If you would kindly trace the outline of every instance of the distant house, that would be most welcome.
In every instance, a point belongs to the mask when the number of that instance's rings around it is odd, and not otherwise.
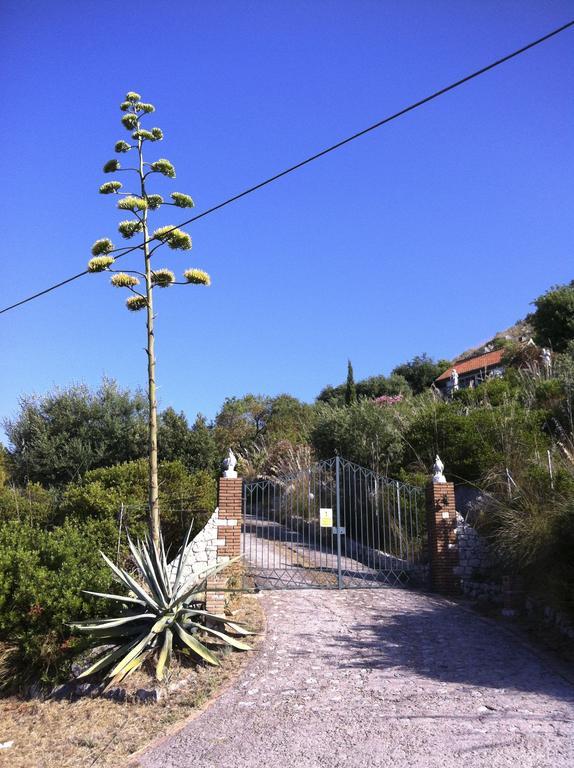
[[[444,395],[449,395],[453,390],[474,387],[488,378],[502,376],[505,368],[502,361],[504,349],[491,351],[466,359],[457,361],[435,380],[434,384]]]

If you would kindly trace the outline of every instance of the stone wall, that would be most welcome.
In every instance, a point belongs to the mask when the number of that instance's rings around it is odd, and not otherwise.
[[[463,580],[471,580],[477,575],[486,573],[493,567],[493,558],[487,543],[470,524],[466,523],[461,515],[457,512],[456,534],[459,557],[459,563],[455,570],[455,574]]]
[[[209,568],[217,564],[218,537],[218,525],[219,511],[217,508],[204,527],[188,545],[186,552],[187,557],[183,572],[182,583],[203,572]],[[172,578],[175,578],[175,570],[172,562]]]

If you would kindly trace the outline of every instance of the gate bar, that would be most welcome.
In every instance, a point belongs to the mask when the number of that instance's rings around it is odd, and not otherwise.
[[[340,459],[337,454],[335,461],[336,465],[336,509],[337,531],[337,555],[338,577],[338,589],[342,590],[343,586],[341,560],[341,527],[340,504]]]

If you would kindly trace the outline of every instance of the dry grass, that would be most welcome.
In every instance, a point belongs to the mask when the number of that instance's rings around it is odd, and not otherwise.
[[[24,701],[15,697],[0,699],[0,742],[13,741],[13,748],[0,751],[0,763],[16,768],[100,768],[125,765],[131,755],[153,740],[168,733],[200,708],[228,682],[238,675],[252,657],[252,653],[228,652],[221,667],[201,667],[191,675],[191,679],[178,691],[167,695],[155,704],[120,703],[103,699],[82,699],[75,702],[37,701]],[[234,598],[231,607],[235,618],[259,634],[250,640],[255,651],[262,639],[264,616],[258,600],[254,597],[242,596]],[[179,669],[180,674],[189,676],[190,670]],[[154,687],[148,679],[148,687]]]

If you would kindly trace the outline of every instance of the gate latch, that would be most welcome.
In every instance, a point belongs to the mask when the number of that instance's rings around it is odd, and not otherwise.
[[[344,526],[340,527],[333,526],[332,531],[333,535],[345,535],[346,533],[346,529]]]

